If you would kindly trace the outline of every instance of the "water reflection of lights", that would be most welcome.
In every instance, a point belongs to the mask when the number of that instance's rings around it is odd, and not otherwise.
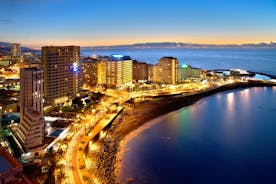
[[[230,92],[232,93],[228,93],[226,98],[227,102],[228,109],[230,107],[233,107],[234,99],[234,92]]]
[[[250,98],[249,93],[250,93],[249,89],[245,89],[243,90],[242,90],[240,94],[241,94],[242,97],[242,101],[247,105],[249,105],[250,101]]]
[[[228,93],[226,96],[226,118],[227,122],[232,122],[233,118],[234,108],[234,94],[235,96],[234,92],[230,92],[232,93]]]

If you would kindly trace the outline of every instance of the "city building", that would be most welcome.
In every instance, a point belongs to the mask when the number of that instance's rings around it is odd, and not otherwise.
[[[86,57],[88,58],[84,58],[81,60],[82,72],[82,78],[83,84],[92,86],[97,84],[98,80],[98,59],[94,58]]]
[[[18,112],[19,110],[19,98],[18,91],[2,89],[0,89],[0,106],[2,107],[2,111],[3,113],[12,112]]]
[[[133,80],[133,61],[128,57],[121,57],[123,58],[118,58],[117,67],[117,86],[132,84]]]
[[[12,48],[11,53],[12,57],[20,57],[21,55],[21,51],[20,44],[18,43],[12,43]]]
[[[10,56],[4,55],[6,56],[0,56],[0,66],[4,66],[2,67],[8,66],[12,64],[11,61],[11,56]]]
[[[148,64],[144,62],[139,62],[134,60],[133,63],[133,80],[137,82],[144,82],[148,81]]]
[[[7,98],[0,97],[0,105],[2,108],[2,112],[6,113],[9,112],[9,113],[14,112],[18,112],[19,106],[19,100],[17,98],[11,97],[5,97]]]
[[[105,60],[106,68],[106,72],[105,70],[106,76],[106,85],[109,87],[115,87],[118,83],[118,65],[117,61],[111,60],[107,60],[106,62]],[[121,71],[120,72],[121,74]]]
[[[179,82],[183,82],[185,79],[192,78],[200,78],[201,74],[201,70],[197,68],[193,68],[189,65],[183,64],[179,69]]]
[[[148,81],[152,81],[153,79],[153,71],[154,65],[150,64],[148,64]]]
[[[12,43],[11,58],[11,63],[14,64],[15,64],[21,61],[21,51],[20,44],[18,43]]]
[[[13,88],[16,89],[18,88],[19,90],[19,79],[10,79],[0,78],[0,89],[9,89]]]
[[[33,67],[31,68],[24,68],[20,69],[20,122],[19,127],[17,131],[17,136],[22,145],[26,148],[29,149],[42,145],[44,136],[44,129],[43,106],[43,70],[38,68]]]
[[[97,74],[98,78],[97,80],[97,84],[102,85],[108,84],[107,83],[107,70],[106,72],[107,68],[107,64],[106,61],[99,61],[97,67]]]
[[[26,177],[23,173],[23,168],[21,164],[11,155],[3,148],[0,145],[0,182],[3,184],[10,184],[14,183],[23,184],[31,184],[31,183]]]
[[[130,57],[121,55],[112,55],[111,57],[107,57],[99,58],[100,60],[98,63],[98,84],[102,85],[106,85],[108,87],[118,87],[123,85],[132,84],[133,76],[133,62]]]
[[[28,52],[27,52],[23,54],[22,57],[24,63],[29,64],[37,64],[42,65],[41,60],[41,56],[34,53]]]
[[[80,90],[82,85],[81,80],[80,52],[80,46],[47,46],[42,48],[42,60],[44,72],[44,89],[45,99],[47,103],[51,103],[58,104],[63,103],[73,98],[77,95]]]
[[[156,82],[167,84],[174,84],[178,83],[178,62],[177,58],[171,57],[162,57],[158,62],[153,68],[153,81]]]

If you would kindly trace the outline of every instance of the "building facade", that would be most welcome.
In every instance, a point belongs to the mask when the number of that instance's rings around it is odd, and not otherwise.
[[[44,136],[44,129],[43,106],[43,70],[33,67],[31,68],[22,68],[20,71],[20,122],[17,134],[20,141],[25,147],[29,149],[42,145]]]
[[[153,74],[154,66],[153,64],[148,64],[148,81],[153,81],[153,77],[154,73]]]
[[[179,81],[182,82],[186,79],[191,78],[200,78],[201,76],[201,70],[197,68],[193,68],[189,65],[187,65],[183,64],[179,69]]]
[[[107,58],[108,57],[101,58],[99,62],[98,63],[98,84],[102,85],[106,85],[108,87],[116,87],[127,84],[131,84],[133,79],[133,61],[127,56],[120,56],[120,57],[116,55],[116,57],[112,56]]]
[[[12,49],[11,53],[12,57],[20,57],[21,55],[21,51],[20,44],[18,43],[12,43]]]
[[[81,80],[80,52],[80,46],[47,46],[42,48],[42,58],[44,73],[44,88],[45,98],[47,103],[51,103],[58,104],[63,103],[76,96],[80,90],[82,85]]]
[[[97,80],[97,84],[102,85],[108,84],[107,83],[107,74],[106,69],[107,71],[107,65],[106,61],[99,61],[97,65],[97,74],[98,78]]]
[[[131,59],[127,59],[125,60],[121,60],[117,62],[117,81],[116,85],[118,86],[132,84],[133,78],[133,61]]]
[[[106,85],[110,87],[115,87],[117,85],[118,73],[118,66],[116,61],[108,60],[109,61],[105,61],[106,67],[106,72],[105,70],[106,76]]]
[[[171,57],[162,57],[154,67],[153,65],[153,81],[156,82],[167,84],[177,84],[178,82],[178,62],[177,58]]]
[[[96,85],[98,80],[98,60],[93,58],[84,58],[81,63],[82,69],[82,84],[88,85],[91,86]]]
[[[142,81],[143,81],[143,82],[148,80],[148,73],[149,75],[148,68],[148,64],[144,62],[141,62],[133,61],[133,80],[137,82]]]
[[[21,60],[21,51],[20,44],[18,43],[12,43],[11,58],[11,63],[14,64],[19,63]]]
[[[19,112],[19,93],[18,91],[10,90],[0,89],[0,106],[2,107],[2,111],[3,113],[12,112]]]

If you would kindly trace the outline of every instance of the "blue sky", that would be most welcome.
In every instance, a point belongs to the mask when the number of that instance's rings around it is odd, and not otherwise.
[[[252,43],[276,41],[276,0],[0,0],[0,41],[20,42],[24,45],[35,47],[39,47],[43,45],[63,45],[67,44],[82,45],[111,45],[150,42],[158,42],[169,41],[199,43],[216,43],[220,44],[229,43]]]

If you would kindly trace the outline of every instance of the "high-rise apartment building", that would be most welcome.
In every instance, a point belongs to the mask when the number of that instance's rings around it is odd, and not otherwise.
[[[71,98],[73,98],[77,95],[81,88],[81,78],[80,55],[80,46],[47,46],[42,48],[42,59],[44,71],[44,89],[46,102],[51,103],[57,104],[65,102]]]
[[[20,122],[18,130],[17,135],[20,141],[25,147],[29,149],[42,145],[44,134],[43,106],[43,70],[35,67],[25,68],[20,69]]]
[[[21,51],[20,44],[18,43],[12,43],[12,49],[11,53],[13,57],[20,57],[21,55]]]
[[[106,73],[107,67],[107,62],[105,61],[99,61],[98,63],[97,72],[98,74],[97,75],[98,77],[97,84],[102,85],[108,84],[107,83],[107,71]]]
[[[168,84],[176,84],[178,81],[178,62],[177,58],[171,57],[162,57],[158,62],[153,68],[153,73],[154,71],[153,77],[153,81]]]
[[[144,62],[133,61],[133,80],[138,81],[136,82],[143,81],[147,81],[148,79],[148,64]]]
[[[118,55],[112,55],[112,57],[109,57],[101,58],[101,61],[98,62],[98,84],[105,85],[109,87],[114,87],[132,83],[133,76],[133,68],[132,64],[133,62],[130,57],[126,56]]]
[[[119,60],[117,63],[117,86],[128,84],[132,84],[133,78],[133,61],[131,59],[127,59],[125,60]]]
[[[96,85],[98,80],[98,60],[93,58],[85,58],[81,60],[82,72],[82,78],[83,84],[88,85]]]

